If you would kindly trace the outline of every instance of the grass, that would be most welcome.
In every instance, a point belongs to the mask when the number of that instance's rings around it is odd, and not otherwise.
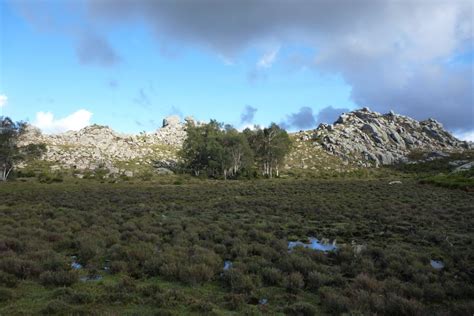
[[[0,315],[46,314],[234,315],[382,314],[386,315],[417,314],[443,315],[448,314],[473,315],[474,273],[472,269],[474,261],[474,193],[423,184],[409,175],[403,178],[403,184],[387,184],[397,174],[388,169],[381,178],[369,175],[364,179],[348,177],[337,179],[284,179],[249,181],[209,181],[172,176],[145,182],[134,180],[115,183],[66,179],[63,183],[41,184],[34,181],[4,183],[0,188]],[[305,240],[308,236],[338,240],[339,251],[325,254],[303,248],[288,252],[288,240]],[[446,268],[438,272],[429,265],[431,259],[444,261]],[[82,282],[79,277],[92,274],[104,276],[100,281]],[[71,270],[72,255],[85,267],[78,271]],[[224,259],[234,262],[230,271],[223,271]],[[261,299],[269,300],[267,304],[258,304]],[[353,245],[361,245],[359,253]]]

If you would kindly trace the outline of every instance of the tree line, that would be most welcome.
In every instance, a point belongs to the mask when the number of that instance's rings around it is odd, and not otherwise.
[[[190,121],[186,126],[187,137],[180,152],[180,156],[182,160],[182,169],[197,176],[204,176],[227,179],[241,176],[252,177],[262,176],[271,178],[279,175],[284,158],[290,149],[291,142],[287,132],[276,124],[272,123],[268,128],[261,128],[257,126],[253,129],[248,128],[241,132],[230,125],[225,125],[212,119],[208,124],[197,125]]]

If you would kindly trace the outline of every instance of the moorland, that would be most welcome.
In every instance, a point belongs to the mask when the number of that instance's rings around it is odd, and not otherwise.
[[[0,314],[37,314],[226,315],[305,315],[328,314],[439,315],[471,315],[474,310],[473,230],[474,216],[474,196],[472,191],[436,185],[433,181],[420,181],[408,172],[393,171],[379,176],[326,179],[295,178],[240,181],[207,180],[181,176],[165,176],[147,181],[132,179],[117,182],[71,179],[56,183],[41,183],[34,179],[19,179],[0,185]],[[324,252],[302,247],[288,248],[290,241],[305,242],[311,237],[336,243],[336,250]]]

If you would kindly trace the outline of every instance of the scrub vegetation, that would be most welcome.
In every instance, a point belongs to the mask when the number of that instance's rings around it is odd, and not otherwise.
[[[389,178],[345,179],[270,179],[246,181],[203,180],[172,175],[159,180],[110,183],[65,178],[63,183],[47,183],[11,181],[0,186],[0,315],[36,314],[231,315],[278,315],[355,314],[406,315],[471,315],[474,311],[474,244],[474,196],[472,192],[419,183],[415,178],[404,178],[402,184],[389,185]],[[309,237],[336,240],[337,250],[327,253],[301,247],[288,250],[288,241],[306,241]],[[442,261],[444,268],[436,269],[430,265],[431,260]]]

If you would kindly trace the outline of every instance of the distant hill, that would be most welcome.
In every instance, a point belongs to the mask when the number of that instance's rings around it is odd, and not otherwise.
[[[468,143],[457,139],[444,129],[442,125],[435,120],[418,121],[411,118],[393,113],[381,114],[365,108],[348,113],[342,114],[334,124],[321,124],[317,129],[290,134],[293,140],[293,148],[287,158],[285,170],[346,171],[361,167],[377,166],[405,161],[408,154],[415,150],[449,152],[459,152],[471,147]],[[39,129],[29,126],[22,140],[23,144],[34,143],[43,143],[47,145],[47,151],[40,162],[30,162],[29,165],[39,163],[53,170],[62,169],[76,169],[79,174],[84,171],[100,168],[107,170],[111,175],[130,174],[153,168],[170,169],[174,168],[178,160],[177,153],[186,137],[186,125],[176,116],[164,118],[163,127],[152,133],[144,133],[137,135],[126,135],[118,133],[106,126],[92,125],[79,130],[53,135],[43,135]],[[192,117],[184,120],[191,121]]]
[[[452,152],[462,151],[471,147],[470,143],[459,140],[443,128],[442,124],[433,119],[421,121],[393,113],[382,114],[371,111],[367,108],[342,114],[334,124],[322,124],[315,130],[297,133],[299,139],[313,142],[314,147],[319,147],[329,154],[339,157],[343,160],[363,167],[386,165],[407,161],[407,155],[414,151],[429,151]]]

